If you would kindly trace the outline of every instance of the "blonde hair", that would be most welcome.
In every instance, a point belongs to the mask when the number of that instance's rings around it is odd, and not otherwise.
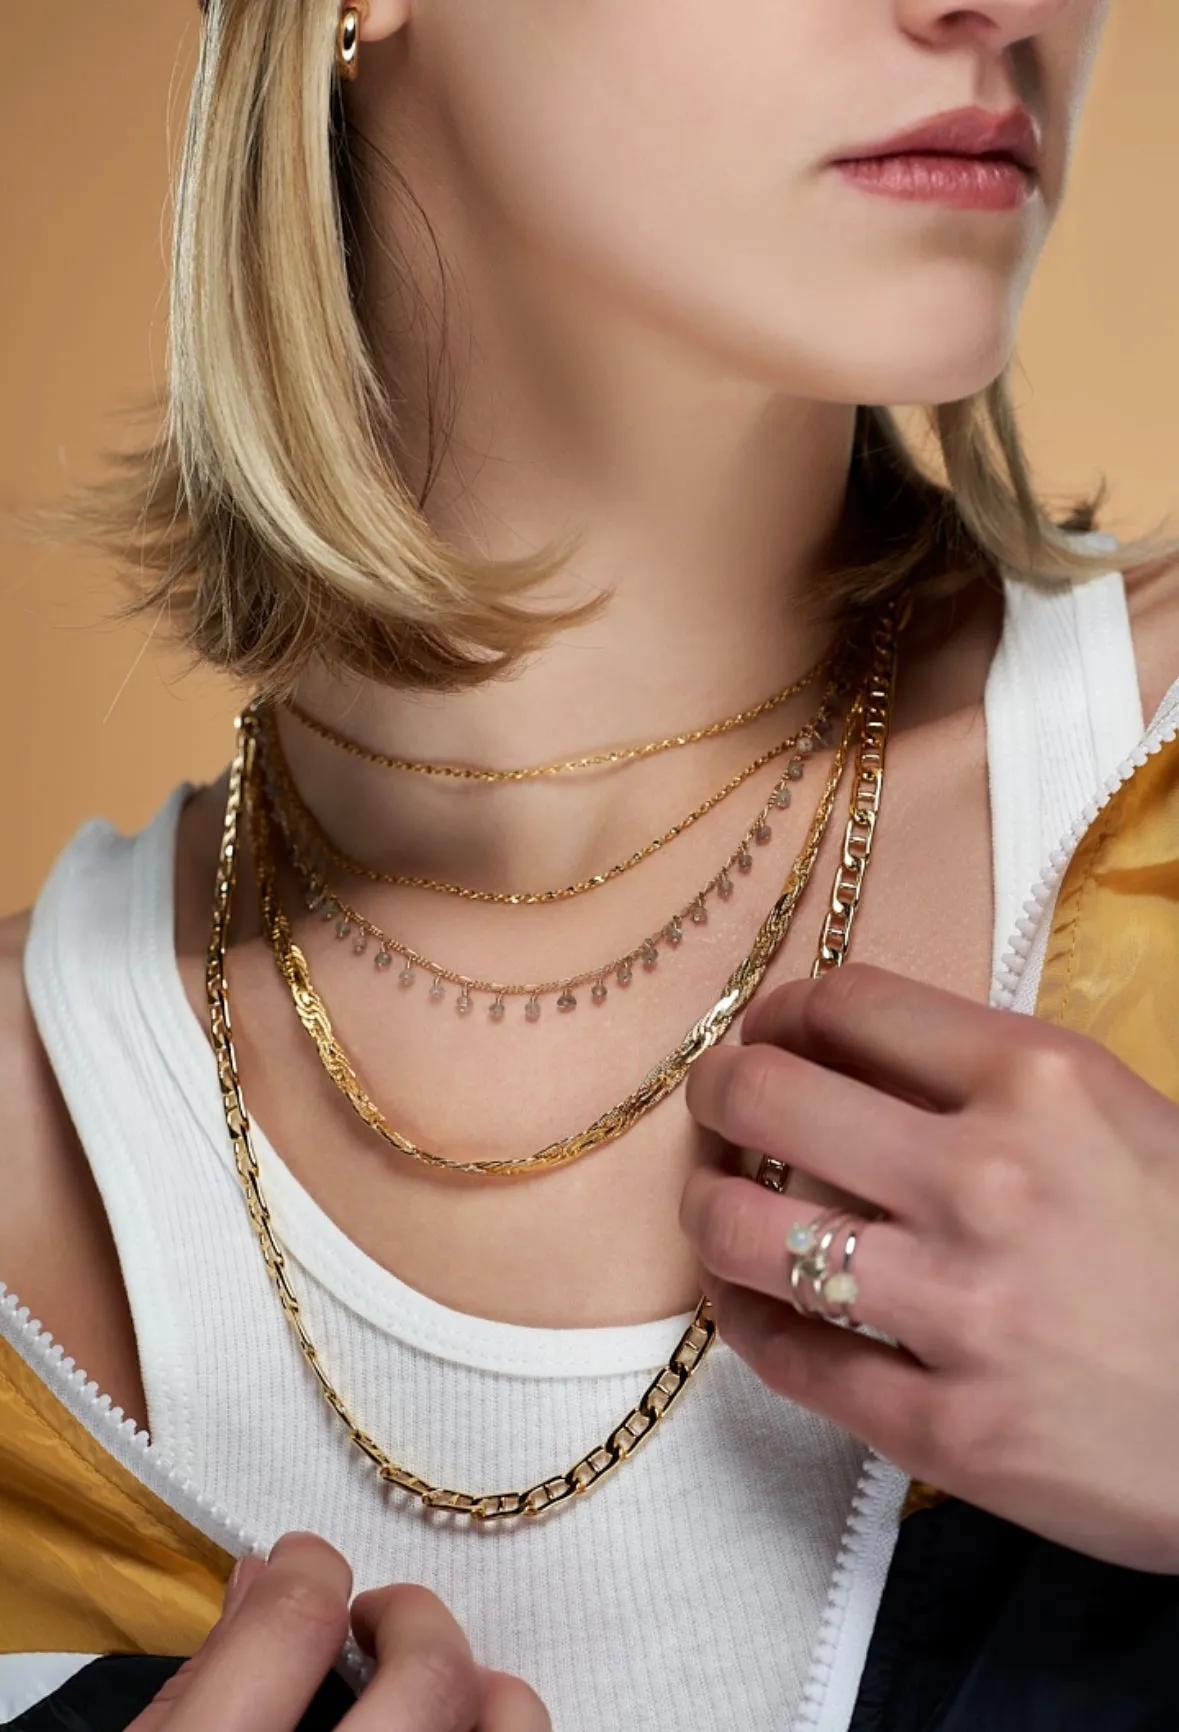
[[[451,690],[492,678],[599,605],[543,611],[527,592],[562,570],[575,541],[512,562],[483,560],[446,544],[423,513],[440,447],[433,403],[423,497],[412,498],[398,464],[398,421],[357,312],[355,236],[364,219],[357,170],[364,142],[350,133],[333,67],[338,0],[209,0],[176,188],[170,319],[170,377],[162,421],[149,441],[112,457],[114,473],[51,512],[56,531],[101,547],[142,575],[125,611],[163,611],[197,657],[275,695],[289,691],[312,657],[391,684]],[[1052,521],[1034,493],[1004,374],[979,394],[926,411],[945,482],[919,463],[892,411],[877,406],[858,410],[845,523],[823,584],[824,601],[847,624],[904,587],[943,595],[1001,567],[1043,582],[1082,580],[1110,568],[1110,554],[1077,534],[1093,528],[1104,487],[1061,522]],[[1174,554],[1179,543],[1153,538],[1117,546],[1121,570]],[[445,321],[445,274],[438,311]]]

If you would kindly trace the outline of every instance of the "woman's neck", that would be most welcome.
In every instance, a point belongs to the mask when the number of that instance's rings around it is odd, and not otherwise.
[[[378,750],[398,755],[508,768],[667,735],[740,709],[779,688],[819,659],[833,634],[820,583],[845,507],[856,407],[781,388],[783,357],[734,354],[677,330],[652,306],[621,302],[564,260],[534,251],[490,208],[466,222],[442,141],[434,140],[439,168],[418,187],[461,293],[448,299],[443,356],[433,352],[439,333],[411,313],[433,280],[435,261],[414,224],[404,222],[379,178],[367,190],[375,233],[398,233],[397,257],[375,243],[365,247],[364,320],[397,409],[398,463],[413,494],[422,496],[439,377],[457,386],[440,462],[422,509],[444,542],[487,558],[517,557],[577,530],[583,538],[568,567],[535,599],[563,608],[609,592],[609,602],[591,622],[561,633],[509,677],[457,694],[420,694],[310,671],[296,695],[313,714]],[[374,771],[288,727],[283,731],[297,782],[326,828],[369,858],[390,853],[512,880],[558,879],[626,836],[637,791],[689,806],[774,736],[782,716],[755,734],[626,775],[589,775],[568,786],[473,792]],[[383,107],[367,118],[382,145],[393,120]]]
[[[578,588],[612,585],[615,592],[598,618],[562,633],[511,676],[459,693],[415,693],[318,669],[306,675],[296,695],[300,706],[344,735],[386,755],[499,769],[516,768],[607,751],[696,729],[755,704],[807,672],[829,649],[834,630],[820,602],[806,599],[819,583],[814,562],[787,558],[761,570],[750,549],[740,548],[720,567],[706,572],[688,558],[678,567],[652,549],[634,552],[635,572],[603,555],[593,563],[602,575],[591,580],[584,562],[577,574]],[[382,770],[341,752],[286,716],[279,718],[284,750],[302,796],[325,828],[346,850],[399,871],[438,874],[501,889],[569,881],[601,867],[605,853],[628,854],[645,827],[654,833],[808,718],[819,705],[824,685],[816,683],[750,727],[627,768],[605,768],[509,786],[427,778]]]

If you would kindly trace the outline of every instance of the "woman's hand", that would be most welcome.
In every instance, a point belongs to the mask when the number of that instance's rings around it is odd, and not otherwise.
[[[265,1562],[251,1557],[237,1567],[221,1619],[200,1651],[178,1671],[127,1732],[292,1732],[335,1660],[349,1630],[350,1569],[339,1553],[314,1535],[293,1532],[278,1541]],[[521,1680],[477,1666],[463,1633],[443,1604],[426,1589],[405,1584],[359,1594],[351,1607],[351,1626],[359,1644],[378,1659],[377,1670],[363,1695],[339,1723],[342,1732],[551,1732],[551,1722],[538,1697]]]
[[[708,1168],[694,1173],[685,1188],[681,1223],[700,1254],[722,1334],[769,1385],[853,1431],[912,1476],[1091,1556],[1146,1570],[1179,1573],[1179,1108],[1094,1041],[1020,1015],[996,1011],[876,968],[851,964],[817,981],[790,982],[750,1009],[740,1046],[720,1047],[702,1056],[691,1072],[686,1098],[695,1117],[731,1144],[765,1153],[887,1212],[862,1230],[855,1250],[856,1320],[897,1341],[897,1347],[798,1313],[789,1302],[787,1230],[821,1213],[811,1204]]]

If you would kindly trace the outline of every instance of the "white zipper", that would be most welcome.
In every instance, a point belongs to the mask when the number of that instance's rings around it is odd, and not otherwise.
[[[149,1433],[123,1414],[28,1311],[0,1281],[0,1333],[93,1437],[179,1516],[232,1556],[265,1555],[268,1548],[188,1479],[151,1443]],[[1052,854],[1024,907],[1000,964],[990,1002],[997,1008],[1009,1009],[1015,999],[1036,934],[1081,839],[1104,808],[1147,760],[1179,736],[1179,681],[1167,693],[1146,733],[1085,807]],[[832,1672],[839,1666],[841,1628],[854,1585],[862,1579],[865,1556],[876,1534],[890,1477],[900,1471],[872,1452],[860,1476],[837,1560],[811,1671],[795,1726],[801,1732],[828,1724]],[[357,1689],[369,1678],[373,1664],[350,1638],[338,1661],[339,1668]]]
[[[232,1556],[266,1556],[269,1548],[182,1474],[150,1440],[150,1434],[125,1415],[74,1360],[8,1288],[0,1281],[0,1333],[70,1413],[110,1455],[166,1504],[176,1515]],[[349,1636],[336,1667],[358,1691],[370,1676],[373,1665]]]
[[[893,1503],[888,1494],[909,1481],[892,1463],[872,1450],[868,1456],[856,1488],[840,1546],[802,1700],[791,1732],[843,1732],[852,1712],[892,1549],[881,1545],[882,1525],[892,1517]],[[1101,812],[1141,766],[1179,736],[1179,685],[1178,681],[1167,692],[1145,734],[1086,806],[1051,855],[1029,898],[999,965],[990,1001],[994,1008],[1010,1009],[1016,997],[1038,931],[1080,841]],[[853,1595],[861,1602],[852,1608]]]
[[[843,1732],[853,1712],[869,1643],[892,1554],[892,1545],[880,1542],[888,1523],[898,1519],[909,1482],[908,1477],[884,1456],[869,1451],[853,1495],[803,1691],[791,1732]]]
[[[1015,1000],[1040,924],[1054,899],[1078,845],[1102,811],[1144,763],[1179,736],[1179,683],[1168,692],[1149,728],[1129,756],[1108,776],[1099,793],[1088,802],[1053,852],[1024,907],[1000,963],[990,1002],[995,1008],[1009,1009]]]
[[[18,1297],[0,1283],[0,1333],[70,1412],[116,1461],[137,1477],[179,1516],[224,1550],[238,1557],[253,1553],[263,1557],[268,1549],[230,1516],[229,1512],[205,1496],[151,1442],[149,1433],[139,1428],[87,1375],[19,1301]]]

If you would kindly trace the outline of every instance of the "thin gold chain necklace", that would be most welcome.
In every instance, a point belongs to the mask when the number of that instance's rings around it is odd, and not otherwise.
[[[293,700],[287,700],[284,706],[298,723],[336,747],[363,761],[378,767],[432,777],[498,783],[519,782],[570,773],[590,768],[627,764],[741,729],[782,706],[787,700],[815,683],[833,662],[835,651],[829,651],[805,674],[770,697],[738,713],[707,726],[633,747],[595,753],[563,761],[516,769],[502,770],[415,760],[384,754],[363,745],[311,715]]]
[[[300,837],[304,851],[309,850],[347,874],[377,885],[420,889],[476,902],[504,906],[545,905],[578,897],[613,882],[671,844],[732,795],[763,767],[792,751],[795,755],[774,792],[773,803],[783,807],[790,802],[789,782],[801,774],[803,756],[824,740],[842,687],[838,679],[830,684],[817,711],[800,729],[755,757],[694,809],[649,842],[606,869],[574,883],[538,891],[484,891],[423,875],[391,873],[374,868],[343,851],[327,834],[298,791],[288,768],[270,707],[264,707],[258,716],[264,763],[274,786],[274,799],[284,818],[284,828]]]
[[[735,875],[747,875],[753,870],[755,851],[772,841],[771,817],[792,803],[791,783],[800,781],[815,745],[826,742],[826,728],[808,738],[741,839],[709,881],[657,929],[619,956],[564,977],[520,984],[489,980],[450,968],[396,938],[361,913],[328,882],[309,853],[306,839],[289,821],[289,812],[268,770],[265,735],[258,767],[269,816],[284,840],[288,861],[303,885],[305,907],[333,925],[337,941],[352,940],[353,953],[363,957],[375,940],[374,966],[378,973],[389,970],[396,955],[404,962],[397,978],[403,991],[414,987],[419,970],[432,980],[427,999],[435,1006],[445,998],[445,981],[461,989],[454,1005],[460,1016],[468,1017],[474,1008],[473,993],[489,996],[488,1017],[493,1024],[504,1021],[507,1000],[525,998],[524,1021],[535,1025],[541,1018],[541,999],[556,995],[556,1009],[566,1015],[578,1007],[577,988],[592,984],[591,1001],[598,1007],[609,997],[608,979],[624,991],[631,984],[637,967],[649,975],[658,967],[664,946],[676,953],[685,935],[685,925],[699,927],[708,923],[708,899],[714,892],[722,901],[731,898]]]
[[[345,1427],[350,1440],[375,1467],[380,1480],[408,1492],[425,1507],[449,1510],[481,1523],[519,1516],[536,1517],[590,1490],[628,1458],[637,1445],[653,1433],[684,1390],[714,1341],[717,1328],[709,1301],[703,1296],[667,1363],[608,1437],[567,1469],[522,1491],[478,1495],[437,1486],[394,1460],[358,1423],[323,1367],[318,1350],[305,1325],[262,1185],[234,1049],[225,963],[237,857],[239,819],[253,742],[239,717],[237,746],[230,772],[224,831],[217,873],[206,973],[211,1031],[226,1124],[251,1223],[286,1318],[325,1399]],[[858,907],[871,854],[874,823],[865,828],[857,801],[871,788],[873,813],[879,808],[896,668],[896,612],[889,607],[874,636],[873,670],[865,701],[864,724],[840,869],[812,974],[843,962],[852,925],[846,909]],[[845,941],[828,947],[829,930],[836,909],[843,909]],[[859,862],[840,890],[840,875],[849,856]]]
[[[759,985],[786,935],[816,859],[831,814],[850,743],[863,713],[862,697],[852,704],[846,727],[812,823],[782,892],[713,1007],[689,1030],[677,1047],[650,1070],[636,1089],[583,1130],[557,1140],[533,1154],[512,1159],[461,1161],[424,1149],[395,1129],[365,1090],[348,1055],[335,1037],[327,1009],[314,985],[304,951],[295,943],[278,895],[276,868],[255,759],[246,769],[245,800],[262,925],[300,1021],[313,1042],[324,1071],[362,1120],[394,1149],[428,1166],[468,1173],[507,1175],[568,1164],[621,1136],[679,1085],[698,1053],[721,1038]]]

